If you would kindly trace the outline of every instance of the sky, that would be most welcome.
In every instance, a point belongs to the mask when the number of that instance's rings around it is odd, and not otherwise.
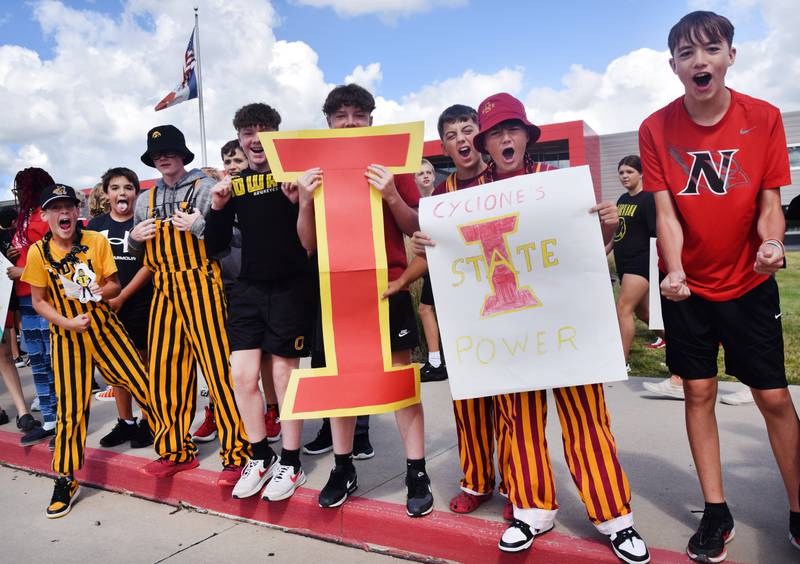
[[[0,3],[0,181],[0,199],[6,199],[16,171],[27,166],[43,166],[58,181],[81,187],[92,185],[110,166],[128,166],[147,179],[156,172],[139,162],[148,128],[170,122],[182,129],[200,167],[198,108],[196,99],[156,113],[152,107],[180,81],[184,51],[193,26],[193,5],[198,5],[209,165],[220,166],[218,148],[236,135],[230,121],[237,107],[258,100],[276,107],[283,117],[282,129],[325,127],[320,108],[329,89],[344,82],[356,81],[376,94],[375,124],[425,120],[427,139],[435,139],[437,114],[454,102],[477,106],[484,97],[501,90],[523,99],[530,119],[543,124],[583,118],[598,134],[634,130],[647,115],[682,94],[680,84],[668,67],[667,31],[681,16],[694,9],[712,9],[728,16],[736,27],[737,62],[728,74],[728,85],[790,111],[800,109],[800,14],[793,0],[695,0],[664,2],[624,0],[543,2],[472,0],[155,0],[7,0]]]

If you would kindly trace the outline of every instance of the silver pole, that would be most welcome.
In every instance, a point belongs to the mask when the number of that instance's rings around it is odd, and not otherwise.
[[[207,164],[206,134],[205,131],[204,112],[202,82],[201,63],[199,29],[199,22],[198,7],[194,7],[195,16],[194,43],[196,65],[199,109],[200,130],[201,142],[202,166],[206,168]]]

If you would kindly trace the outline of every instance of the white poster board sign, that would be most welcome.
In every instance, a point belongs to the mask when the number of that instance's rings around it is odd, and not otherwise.
[[[5,322],[7,315],[10,301],[11,293],[13,289],[13,281],[7,277],[7,268],[15,265],[2,254],[0,254],[0,319],[3,323],[0,323],[0,336],[1,338],[5,330]]]
[[[657,238],[650,238],[649,273],[649,329],[654,331],[659,330],[664,330],[664,327],[661,308],[661,299],[658,264],[658,255],[656,242]]]
[[[627,378],[615,305],[599,221],[589,210],[595,203],[589,168],[585,166],[516,177],[420,200],[420,226],[436,244],[426,252],[453,399],[463,399],[507,393],[620,380]]]

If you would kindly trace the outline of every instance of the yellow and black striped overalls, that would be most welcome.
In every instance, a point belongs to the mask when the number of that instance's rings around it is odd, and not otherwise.
[[[106,301],[82,303],[76,299],[67,298],[58,272],[47,262],[42,249],[43,242],[38,242],[31,251],[40,253],[48,273],[48,293],[50,302],[58,312],[70,319],[84,313],[91,317],[91,323],[87,331],[80,333],[67,330],[51,323],[50,328],[51,354],[57,400],[57,420],[55,446],[52,461],[52,469],[60,474],[71,475],[82,466],[83,462],[91,395],[92,373],[96,365],[108,384],[128,390],[149,419],[148,386],[143,362],[120,320]],[[66,263],[60,274],[71,280],[74,273],[74,266]],[[90,238],[95,235],[107,244],[103,236],[93,232],[84,232],[82,243],[91,244]],[[78,257],[94,270],[92,262],[79,253]]]
[[[204,241],[187,231],[178,231],[168,219],[156,219],[156,235],[145,244],[144,264],[153,274],[154,296],[151,306],[148,333],[150,394],[155,425],[155,447],[160,456],[181,463],[195,458],[196,449],[189,432],[196,406],[198,361],[208,386],[210,399],[214,404],[221,448],[220,453],[224,465],[244,465],[249,457],[249,444],[246,439],[234,397],[229,360],[230,354],[229,343],[225,327],[226,305],[218,262],[207,257]],[[193,207],[193,186],[179,207],[189,210]],[[149,193],[151,216],[156,208],[156,187]]]

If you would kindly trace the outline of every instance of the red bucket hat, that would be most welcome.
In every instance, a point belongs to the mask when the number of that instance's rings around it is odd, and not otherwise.
[[[474,145],[479,152],[485,153],[484,142],[484,136],[492,128],[502,122],[512,120],[518,120],[525,125],[529,133],[529,147],[537,141],[541,134],[540,128],[528,121],[524,106],[518,99],[507,93],[497,93],[483,100],[478,107],[478,117],[479,133],[473,138]]]

